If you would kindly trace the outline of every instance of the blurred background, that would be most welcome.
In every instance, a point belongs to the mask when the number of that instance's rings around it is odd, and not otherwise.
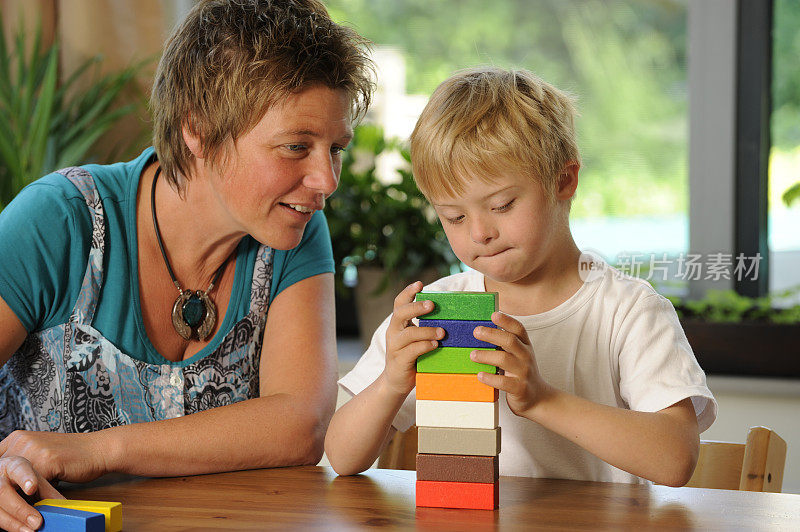
[[[326,207],[337,264],[337,313],[341,373],[353,366],[379,321],[389,313],[392,298],[408,279],[430,280],[462,268],[449,249],[440,226],[412,182],[405,143],[432,90],[456,69],[485,64],[528,69],[577,97],[581,115],[577,123],[583,165],[570,223],[579,247],[601,254],[607,261],[644,278],[676,304],[693,347],[720,402],[720,418],[704,438],[743,441],[749,425],[769,425],[790,442],[784,491],[800,492],[800,427],[796,413],[800,400],[800,72],[800,0],[418,0],[326,0],[333,19],[351,26],[374,43],[373,55],[378,67],[378,95],[346,156],[340,187]],[[146,101],[164,37],[194,4],[192,0],[1,0],[2,42],[0,49],[0,209],[27,183],[59,167],[90,162],[111,162],[133,157],[151,142]],[[693,256],[702,268],[687,268]]]

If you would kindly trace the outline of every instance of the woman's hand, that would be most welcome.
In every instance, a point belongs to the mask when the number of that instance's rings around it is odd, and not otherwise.
[[[99,443],[98,433],[75,434],[23,431],[14,431],[0,443],[0,527],[13,531],[34,531],[41,523],[41,516],[17,491],[21,489],[24,495],[31,496],[38,493],[38,498],[65,498],[48,482],[54,479],[75,482],[86,482],[94,479],[106,472],[106,447]]]
[[[437,327],[417,327],[412,324],[412,319],[433,311],[435,304],[431,301],[414,301],[415,295],[422,290],[423,285],[421,281],[416,281],[405,288],[394,300],[393,314],[386,332],[386,365],[384,371],[384,377],[389,388],[393,391],[404,396],[408,395],[415,385],[416,369],[416,359],[421,355],[430,351],[438,346],[438,340],[444,337],[444,330]]]
[[[29,498],[38,493],[38,499],[51,498],[64,498],[49,482],[38,473],[27,459],[19,456],[4,456],[0,457],[0,528],[13,532],[31,532],[39,528],[42,523],[41,515],[23,497],[17,490]]]
[[[476,362],[493,365],[503,370],[502,374],[478,373],[478,380],[490,386],[506,392],[508,406],[515,415],[526,417],[527,412],[540,400],[549,388],[539,373],[531,343],[524,326],[516,320],[501,312],[494,312],[491,321],[501,329],[480,326],[476,328],[474,334],[477,339],[497,345],[503,350],[478,350],[471,353],[471,359]]]
[[[88,482],[107,472],[108,448],[100,442],[101,432],[73,434],[25,431],[18,430],[13,432],[0,443],[0,457],[20,457],[26,459],[41,477],[50,480],[54,479],[72,482]]]

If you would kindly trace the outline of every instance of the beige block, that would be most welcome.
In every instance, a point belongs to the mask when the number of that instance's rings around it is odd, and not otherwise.
[[[490,429],[497,428],[499,421],[499,402],[451,401],[427,400],[416,400],[416,426]]]
[[[500,427],[493,429],[474,429],[431,427],[418,427],[418,453],[487,456],[495,456],[499,454],[501,449],[501,431]]]

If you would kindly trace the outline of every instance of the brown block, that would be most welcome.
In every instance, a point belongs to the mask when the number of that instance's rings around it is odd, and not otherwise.
[[[488,429],[480,429],[433,427],[427,427],[419,426],[418,431],[418,452],[429,454],[471,455],[490,456],[497,456],[500,451],[500,428]]]
[[[499,475],[498,456],[477,456],[430,454],[417,454],[416,461],[417,480],[430,481],[483,483],[493,483],[498,481]]]

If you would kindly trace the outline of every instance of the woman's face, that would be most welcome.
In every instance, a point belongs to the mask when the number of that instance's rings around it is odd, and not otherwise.
[[[314,211],[323,209],[326,198],[335,191],[338,184],[342,162],[342,151],[352,139],[351,100],[346,91],[314,86],[292,95],[270,108],[254,128],[238,139],[220,175],[211,176],[213,192],[236,230],[249,234],[258,241],[277,249],[290,249],[299,244],[306,226]]]

